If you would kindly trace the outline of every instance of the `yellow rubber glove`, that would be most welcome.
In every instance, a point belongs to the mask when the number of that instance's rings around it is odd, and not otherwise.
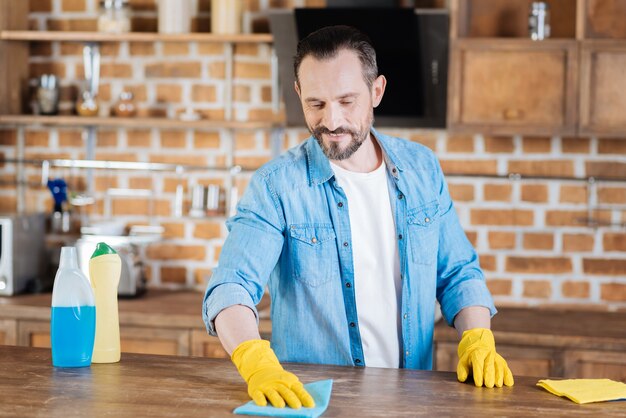
[[[283,408],[286,402],[291,408],[298,409],[302,406],[309,407],[314,407],[315,403],[310,394],[305,390],[303,385],[295,375],[284,370],[271,347],[269,341],[263,340],[249,340],[238,345],[232,354],[231,359],[248,385],[248,393],[257,405],[266,407],[268,399],[274,407]]]
[[[468,376],[472,373],[476,387],[485,386],[489,388],[498,387],[502,387],[503,384],[507,386],[514,386],[514,381],[513,376],[505,360],[496,352],[494,336],[489,329],[481,328],[476,328],[464,331],[458,347],[458,352],[459,360],[457,368],[457,377],[460,382],[465,382]]]

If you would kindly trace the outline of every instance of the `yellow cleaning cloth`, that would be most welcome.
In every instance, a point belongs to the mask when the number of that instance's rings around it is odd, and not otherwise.
[[[579,404],[626,399],[626,384],[608,379],[580,379],[552,380],[547,379],[538,381],[537,385],[558,396],[564,396]]]

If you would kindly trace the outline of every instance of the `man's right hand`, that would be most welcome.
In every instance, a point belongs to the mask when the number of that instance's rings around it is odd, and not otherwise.
[[[299,380],[297,376],[283,369],[270,346],[269,341],[255,339],[244,342],[238,345],[233,352],[231,358],[237,369],[248,385],[248,393],[257,405],[266,407],[268,399],[274,407],[284,408],[285,404],[296,410],[302,406],[309,407],[315,407],[314,400]]]

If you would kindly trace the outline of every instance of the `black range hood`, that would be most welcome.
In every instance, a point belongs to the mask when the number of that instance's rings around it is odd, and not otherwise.
[[[382,102],[375,110],[375,126],[380,127],[404,127],[445,128],[446,122],[449,22],[447,10],[436,9],[380,8],[335,8],[307,8],[283,11],[273,11],[269,13],[270,26],[278,59],[280,84],[286,107],[287,125],[291,127],[305,127],[305,123],[300,102],[294,90],[293,60],[298,41],[321,27],[340,24],[353,26],[369,35],[376,50],[379,73],[386,76],[388,84]]]

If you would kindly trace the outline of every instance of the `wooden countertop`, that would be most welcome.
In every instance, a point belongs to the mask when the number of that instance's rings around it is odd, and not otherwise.
[[[204,293],[190,290],[180,291],[149,289],[145,294],[136,298],[119,298],[119,316],[121,325],[132,325],[165,328],[192,328],[205,329],[202,319],[202,302]],[[21,295],[9,297],[0,297],[0,317],[31,320],[50,320],[51,292],[42,294]],[[269,319],[269,299],[265,296],[258,307],[260,318],[260,328],[262,332],[268,332],[272,329]]]
[[[160,356],[123,353],[121,362],[114,364],[93,364],[88,368],[61,369],[52,367],[50,349],[0,346],[0,415],[27,417],[56,416],[69,417],[124,416],[213,417],[232,416],[233,409],[249,400],[244,383],[229,360],[190,357]],[[575,417],[580,416],[624,417],[626,402],[614,402],[580,405],[550,394],[535,386],[538,378],[518,377],[514,387],[487,389],[457,382],[455,373],[389,369],[287,364],[287,369],[298,374],[303,382],[332,378],[334,383],[330,405],[323,417],[382,417],[423,416],[489,417],[496,416],[524,417],[535,416]]]
[[[565,348],[573,346],[582,349],[626,350],[626,312],[582,311],[578,310],[547,308],[499,308],[499,312],[492,319],[491,327],[496,338],[496,343],[503,342],[514,344],[532,346],[561,347]],[[457,331],[442,321],[435,326],[435,341],[458,343]]]

